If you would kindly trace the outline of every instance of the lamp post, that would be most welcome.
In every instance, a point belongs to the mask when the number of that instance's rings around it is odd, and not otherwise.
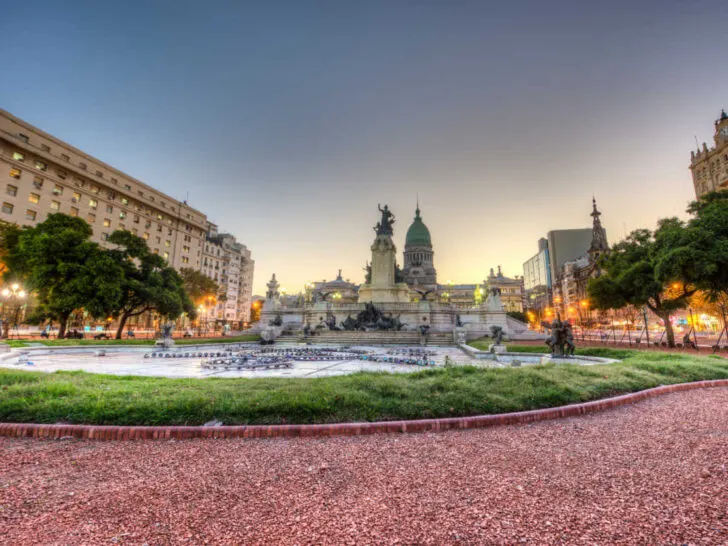
[[[13,283],[8,287],[4,288],[0,293],[4,302],[10,302],[16,300],[18,303],[15,314],[14,323],[17,333],[18,319],[21,307],[19,302],[25,299],[26,293],[21,285],[17,283]],[[0,337],[7,339],[9,335],[9,328],[7,320],[3,329],[2,321],[0,318]]]

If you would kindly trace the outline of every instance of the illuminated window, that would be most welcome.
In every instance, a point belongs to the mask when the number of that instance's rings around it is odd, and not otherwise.
[[[72,197],[72,202],[77,203],[79,202],[81,198],[81,194],[78,192],[73,192]]]
[[[13,185],[8,184],[7,186],[6,193],[11,196],[15,196],[17,195],[18,187]]]
[[[50,206],[51,209],[56,211],[60,210],[60,203],[61,202],[53,200],[55,201],[51,201]]]
[[[105,218],[103,222],[103,226],[106,227],[110,227],[111,225],[111,219],[107,218]]]
[[[122,197],[121,202],[123,205],[128,205],[129,202],[127,198],[123,198]]]
[[[125,211],[121,211],[119,214],[119,218],[123,220],[124,219],[126,218],[127,214]]]
[[[158,220],[163,220],[163,218],[164,218],[162,214],[158,214],[157,217]]]
[[[64,180],[67,178],[67,174],[65,171],[59,170],[57,171],[57,175],[60,179]]]
[[[36,161],[35,164],[35,168],[42,171],[46,171],[47,169],[47,164],[41,161]]]
[[[166,240],[164,244],[165,244],[165,247],[169,247],[171,246],[171,242],[168,240]]]
[[[23,162],[25,158],[25,156],[23,153],[19,152],[14,152],[13,155],[13,159],[17,161]]]
[[[105,209],[107,213],[113,213],[113,206],[109,205],[106,205],[106,209]]]
[[[61,158],[65,161],[68,162],[70,161],[70,157],[69,156],[65,154],[61,154]]]
[[[11,204],[3,201],[1,211],[6,214],[12,214],[14,209],[14,205]]]
[[[27,220],[35,220],[37,215],[37,212],[33,210],[27,208],[25,216]]]
[[[20,179],[21,175],[21,171],[19,169],[11,168],[9,172],[9,175],[11,178]]]
[[[89,213],[87,216],[87,221],[90,223],[94,223],[96,219],[96,215],[92,213]]]
[[[62,195],[64,190],[64,187],[58,184],[55,184],[53,190],[53,194],[56,195]]]
[[[50,152],[51,150],[51,149],[48,145],[44,144],[41,144],[41,147],[42,151],[46,152]]]
[[[89,199],[89,207],[95,209],[97,208],[98,204],[97,200],[93,199]]]
[[[34,179],[33,184],[37,189],[41,189],[43,187],[44,179],[38,176],[35,176]]]
[[[183,252],[188,252],[190,251],[190,247],[188,246],[183,246]]]
[[[168,252],[164,252],[163,257],[168,260],[169,258],[169,254]]]
[[[71,207],[70,210],[70,216],[74,217],[78,217],[79,213],[79,209],[75,207]]]
[[[99,187],[95,186],[94,185],[91,189],[92,193],[97,194],[99,193]]]
[[[38,204],[40,199],[40,195],[35,193],[30,193],[28,200],[29,202],[34,204]]]
[[[182,263],[187,264],[189,263],[189,258],[186,256],[185,256],[181,258]]]
[[[151,235],[147,232],[145,232],[142,237],[144,238],[142,239],[148,240],[150,236]]]

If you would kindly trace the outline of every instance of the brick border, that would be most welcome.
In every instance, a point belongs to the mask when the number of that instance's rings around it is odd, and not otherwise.
[[[11,437],[28,437],[50,439],[72,438],[102,440],[146,440],[212,438],[259,438],[356,436],[383,433],[410,433],[481,428],[504,425],[512,425],[577,416],[610,409],[666,394],[701,388],[728,387],[728,379],[720,379],[662,386],[605,399],[553,408],[510,413],[464,417],[418,420],[302,425],[249,425],[210,427],[198,426],[115,426],[0,423],[0,436]]]

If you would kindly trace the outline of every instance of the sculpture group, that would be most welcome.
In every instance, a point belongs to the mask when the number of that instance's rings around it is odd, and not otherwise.
[[[572,327],[568,320],[561,322],[560,314],[552,323],[543,322],[542,325],[551,331],[551,335],[545,342],[550,348],[552,355],[559,357],[570,356],[574,354],[575,347]]]

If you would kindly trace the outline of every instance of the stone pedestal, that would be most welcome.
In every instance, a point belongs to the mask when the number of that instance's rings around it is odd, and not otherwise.
[[[460,344],[466,344],[466,329],[461,326],[459,327],[455,327],[453,331],[454,339],[455,343]]]
[[[11,348],[10,346],[4,343],[0,343],[0,353],[6,353],[10,352]]]
[[[376,238],[371,248],[372,253],[371,272],[371,282],[360,287],[358,297],[360,303],[408,303],[410,290],[406,283],[395,283],[396,248],[390,235],[380,234]]]
[[[175,344],[174,340],[170,337],[168,338],[164,338],[156,340],[155,345],[156,347],[166,349],[172,348]]]
[[[502,354],[507,352],[506,346],[502,345],[490,344],[488,349],[490,353],[497,354]]]

